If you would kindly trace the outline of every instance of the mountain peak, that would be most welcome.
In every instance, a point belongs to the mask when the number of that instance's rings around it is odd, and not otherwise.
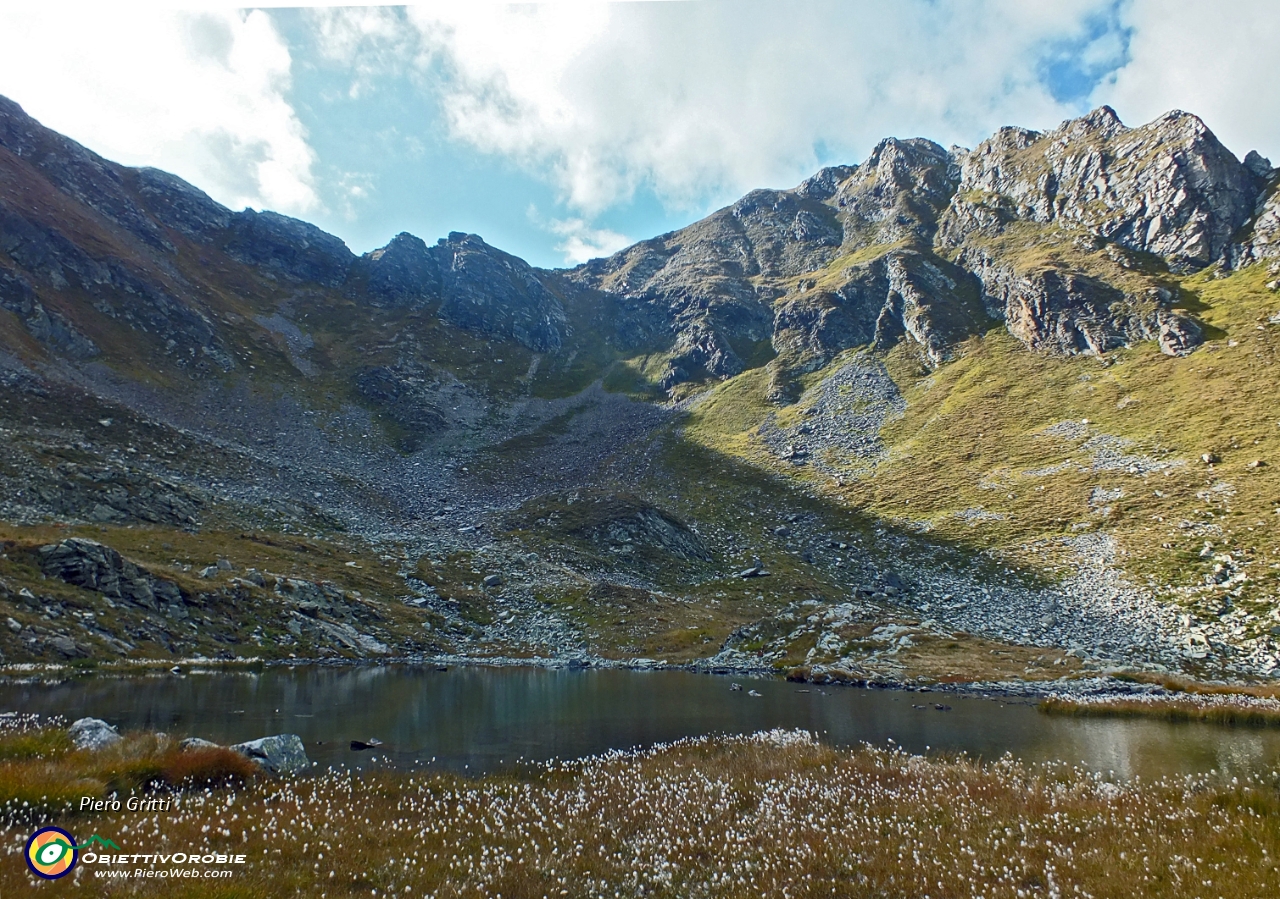
[[[1110,137],[1127,129],[1114,109],[1106,104],[1096,108],[1084,116],[1063,124],[1059,130],[1064,131],[1080,131]]]

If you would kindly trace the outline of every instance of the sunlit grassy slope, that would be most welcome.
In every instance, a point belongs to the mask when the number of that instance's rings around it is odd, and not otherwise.
[[[883,361],[906,401],[905,413],[888,419],[880,434],[887,454],[870,470],[854,464],[837,480],[772,458],[758,437],[757,426],[772,414],[780,427],[795,423],[807,399],[782,409],[768,403],[766,371],[751,370],[714,388],[691,412],[684,435],[702,446],[787,473],[871,515],[1036,566],[1071,564],[1073,537],[1099,531],[1115,536],[1118,564],[1135,580],[1195,606],[1217,611],[1226,596],[1264,617],[1274,606],[1280,548],[1273,534],[1280,502],[1280,368],[1280,296],[1265,287],[1266,268],[1257,266],[1224,277],[1211,270],[1183,280],[1180,304],[1208,325],[1209,342],[1186,358],[1170,358],[1149,342],[1105,357],[1055,357],[1029,351],[999,327],[969,342],[958,360],[929,371],[907,347],[896,348]],[[847,355],[801,380],[810,388],[846,364]],[[1216,567],[1233,575],[1210,587]]]

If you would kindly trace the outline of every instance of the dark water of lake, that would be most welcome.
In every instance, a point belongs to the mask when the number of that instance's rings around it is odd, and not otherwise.
[[[57,684],[0,683],[0,710],[101,717],[123,729],[153,730],[229,743],[284,732],[300,734],[310,757],[321,765],[420,764],[472,772],[495,770],[521,759],[571,758],[704,734],[743,733],[780,727],[808,729],[834,745],[895,743],[912,752],[959,752],[990,759],[1008,752],[1028,762],[1059,760],[1126,778],[1215,771],[1238,775],[1280,767],[1280,732],[1146,721],[1048,717],[1027,704],[929,693],[800,685],[772,679],[737,679],[744,689],[732,692],[730,678],[671,671],[553,670],[530,668],[456,667],[446,672],[412,667],[356,668],[297,668],[248,673],[223,672],[122,678],[98,677]],[[352,752],[349,741],[377,738],[385,744],[374,752]],[[950,705],[951,711],[936,711],[934,703]]]

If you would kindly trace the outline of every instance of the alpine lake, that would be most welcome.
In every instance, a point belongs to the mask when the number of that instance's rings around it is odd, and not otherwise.
[[[145,675],[10,680],[0,685],[0,710],[103,719],[125,731],[156,731],[179,737],[194,736],[227,744],[278,733],[298,733],[315,768],[387,766],[405,769],[434,768],[478,775],[553,759],[569,759],[707,735],[742,734],[775,729],[802,729],[835,746],[895,746],[912,753],[966,756],[991,761],[1007,753],[1024,762],[1062,762],[1120,780],[1215,772],[1231,776],[1265,772],[1280,767],[1280,729],[1235,728],[1154,720],[1062,717],[1042,714],[1031,699],[791,683],[780,679],[699,674],[683,671],[583,670],[467,665],[449,667],[392,665],[376,667],[295,666],[251,671],[201,670]],[[352,741],[376,745],[359,752]]]

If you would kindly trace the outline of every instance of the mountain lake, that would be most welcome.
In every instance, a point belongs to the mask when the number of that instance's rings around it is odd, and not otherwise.
[[[777,728],[802,728],[835,745],[895,745],[913,753],[966,755],[990,761],[1008,753],[1023,761],[1075,764],[1114,779],[1216,772],[1232,775],[1270,771],[1280,764],[1280,729],[1253,729],[1135,719],[1077,718],[1044,715],[1028,699],[801,684],[761,677],[731,677],[675,671],[574,670],[521,667],[456,666],[442,672],[431,666],[333,667],[296,666],[246,672],[215,671],[116,677],[99,675],[56,682],[34,679],[0,683],[0,710],[104,719],[123,730],[158,731],[231,743],[279,733],[298,733],[316,766],[440,768],[466,773],[484,773],[552,759],[567,759],[711,734],[738,734]],[[350,741],[382,741],[372,750],[353,752]]]

